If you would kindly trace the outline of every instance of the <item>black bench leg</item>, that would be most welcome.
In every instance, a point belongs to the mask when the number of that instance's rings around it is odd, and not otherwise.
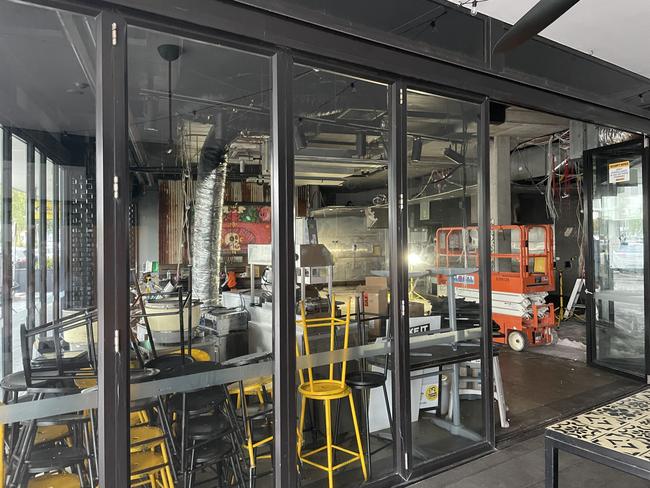
[[[545,488],[558,488],[558,450],[555,444],[551,439],[545,438]]]

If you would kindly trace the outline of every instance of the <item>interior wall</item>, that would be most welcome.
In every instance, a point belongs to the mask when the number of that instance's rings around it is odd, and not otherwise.
[[[138,203],[137,207],[138,215],[138,261],[141,266],[148,261],[159,261],[159,193],[157,189],[153,187],[138,198]]]
[[[563,295],[568,296],[577,278],[581,277],[580,268],[580,258],[581,250],[578,238],[580,220],[584,217],[578,212],[579,200],[574,188],[567,191],[567,197],[555,202],[558,216],[554,224],[556,269],[563,273],[564,288]],[[538,193],[521,193],[513,195],[514,223],[521,224],[552,224],[553,222],[546,212],[544,196]],[[555,294],[560,294],[558,281]]]

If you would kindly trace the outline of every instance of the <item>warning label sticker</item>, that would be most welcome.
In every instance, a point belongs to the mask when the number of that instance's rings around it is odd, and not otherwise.
[[[611,163],[608,165],[609,173],[609,183],[612,184],[626,182],[630,180],[630,161],[621,161],[619,162]]]

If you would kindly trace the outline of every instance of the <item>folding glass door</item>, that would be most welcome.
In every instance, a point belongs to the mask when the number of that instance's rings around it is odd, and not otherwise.
[[[586,284],[588,323],[588,347],[590,360],[595,364],[617,371],[644,378],[647,372],[646,363],[648,327],[646,320],[648,307],[645,292],[648,272],[647,259],[647,149],[639,140],[598,149],[585,153],[585,175],[587,183],[587,212],[588,258]]]

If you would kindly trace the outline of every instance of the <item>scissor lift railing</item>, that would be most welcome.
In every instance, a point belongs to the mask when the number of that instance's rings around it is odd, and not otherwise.
[[[551,224],[533,225],[494,225],[491,230],[491,278],[493,301],[493,320],[500,326],[500,335],[494,340],[506,343],[511,332],[518,331],[524,335],[514,337],[522,348],[529,344],[545,344],[554,340],[551,330],[555,325],[554,305],[545,303],[543,299],[544,293],[555,290],[553,231]],[[450,227],[438,229],[436,233],[436,267],[455,267],[478,268],[480,264],[478,250],[478,229],[474,227]],[[460,289],[466,289],[471,297],[473,289],[478,300],[479,277],[477,273],[455,276],[455,286]],[[529,303],[526,313],[522,313],[520,303]],[[446,277],[438,276],[439,283],[446,283]]]

